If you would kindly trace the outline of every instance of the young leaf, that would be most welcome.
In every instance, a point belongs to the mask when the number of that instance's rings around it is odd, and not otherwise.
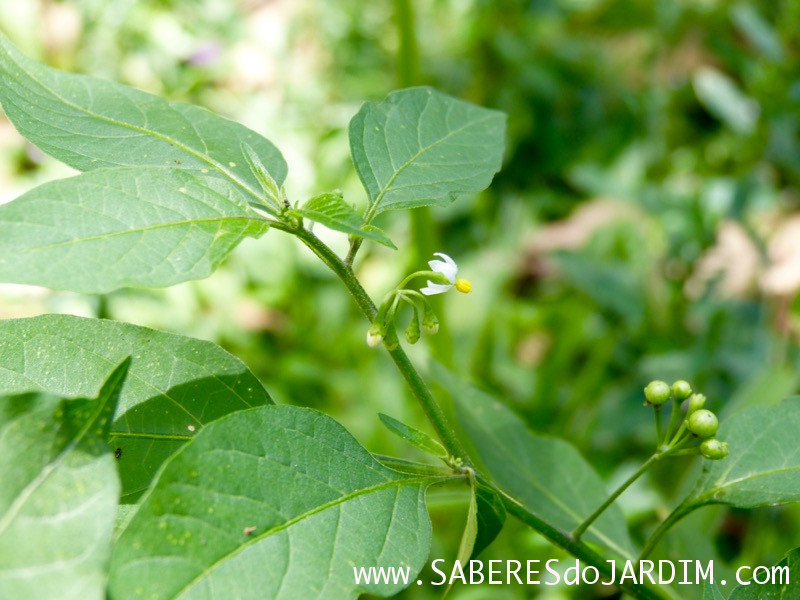
[[[425,489],[436,478],[407,476],[381,466],[338,422],[313,410],[289,406],[270,406],[234,413],[209,425],[169,461],[116,544],[111,564],[110,595],[116,600],[138,597],[156,598],[205,597],[219,589],[229,598],[356,598],[361,592],[389,596],[406,586],[402,583],[359,585],[354,582],[354,567],[409,567],[409,584],[425,562],[430,544],[430,524],[425,505]]]
[[[299,209],[295,209],[292,213],[319,223],[331,229],[374,241],[396,250],[396,247],[388,237],[379,229],[370,225],[365,225],[362,217],[356,213],[353,207],[346,203],[343,198],[341,192],[331,192],[318,195],[309,200]]]
[[[63,400],[55,397],[32,394],[0,398],[0,471],[3,481],[0,491],[0,598],[59,598],[80,600],[105,598],[106,565],[109,557],[119,489],[114,462],[105,442],[114,408],[130,362],[127,358],[108,378],[95,399]]]
[[[427,434],[417,429],[407,425],[383,413],[379,413],[379,417],[384,426],[393,433],[424,452],[440,458],[447,458],[448,454],[447,450],[436,440]]]
[[[119,84],[86,76],[65,73],[48,67],[26,57],[15,48],[6,37],[0,34],[0,101],[7,116],[22,134],[45,152],[81,171],[116,166],[164,166],[206,172],[223,178],[257,195],[260,186],[255,174],[250,170],[242,149],[243,142],[253,148],[279,186],[284,180],[288,169],[280,153],[269,141],[246,127],[195,106],[168,102],[156,96]]]
[[[349,131],[351,152],[356,169],[368,194],[370,204],[365,220],[368,224],[374,216],[386,210],[450,204],[460,194],[477,193],[486,188],[501,165],[504,144],[505,114],[479,107],[446,95],[426,86],[392,92],[380,103],[366,102],[351,121]]]
[[[489,474],[502,489],[523,504],[527,509],[541,518],[566,531],[571,531],[593,512],[608,494],[601,479],[575,448],[565,441],[557,438],[537,435],[529,431],[523,422],[504,405],[476,388],[459,383],[453,377],[447,377],[448,386],[456,401],[456,409],[459,420],[472,441]],[[633,552],[624,518],[618,506],[613,504],[588,530],[585,538],[625,557],[631,557]]]
[[[693,493],[686,502],[687,506],[697,507],[704,504],[719,503],[745,508],[800,501],[800,453],[796,452],[797,432],[800,428],[800,398],[790,398],[776,405],[753,407],[742,411],[723,421],[716,437],[728,443],[730,452],[726,459],[718,461],[705,460],[703,473]]]
[[[261,383],[239,360],[212,343],[117,322],[62,315],[45,315],[28,319],[0,320],[0,394],[16,394],[31,391],[44,391],[64,397],[90,397],[95,395],[109,369],[130,354],[134,359],[120,398],[111,432],[110,446],[113,450],[120,449],[120,457],[116,459],[122,482],[123,502],[133,502],[147,486],[160,464],[206,424],[228,413],[272,402]]]
[[[471,558],[475,558],[487,547],[491,544],[503,528],[506,518],[506,509],[497,493],[490,488],[478,483],[475,488],[477,511],[477,535],[475,540]]]
[[[746,584],[742,584],[736,587],[729,596],[728,600],[794,600],[800,597],[800,581],[796,575],[800,570],[800,548],[795,548],[786,554],[780,562],[766,572],[759,568],[758,583],[751,580]],[[742,577],[755,575],[751,567],[740,572]],[[768,575],[770,580],[765,581]]]
[[[149,167],[105,169],[42,185],[0,208],[0,281],[34,284],[86,293],[105,293],[124,286],[169,286],[183,281],[207,277],[237,244],[247,237],[259,237],[269,226],[251,210],[243,194],[219,179],[181,170]]]

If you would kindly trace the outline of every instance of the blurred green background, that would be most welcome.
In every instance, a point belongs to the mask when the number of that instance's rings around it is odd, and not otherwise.
[[[366,243],[355,266],[366,288],[378,299],[411,269],[420,269],[433,251],[448,252],[473,284],[473,294],[443,297],[440,335],[411,348],[413,360],[423,367],[431,357],[500,397],[524,417],[535,431],[562,436],[577,446],[612,486],[624,480],[653,449],[652,415],[642,407],[642,388],[650,379],[686,379],[710,398],[710,407],[723,416],[751,404],[774,402],[798,390],[800,314],[800,4],[794,0],[724,2],[715,0],[387,0],[374,2],[291,0],[26,0],[0,0],[0,28],[27,53],[58,68],[110,78],[175,100],[195,102],[246,124],[275,142],[291,167],[286,189],[293,201],[339,187],[348,201],[363,206],[366,200],[348,156],[347,123],[365,99],[377,100],[396,87],[423,83],[510,115],[505,166],[488,192],[460,199],[452,207],[382,216],[380,222],[401,249],[397,252]],[[0,286],[0,319],[60,311],[118,319],[215,341],[246,361],[278,401],[311,406],[335,416],[372,451],[419,458],[385,433],[375,414],[380,411],[425,429],[426,425],[386,354],[365,345],[366,324],[337,280],[308,252],[288,236],[272,231],[259,241],[248,240],[211,278],[162,290],[122,290],[101,298],[9,285]],[[800,511],[796,506],[745,511],[706,508],[687,519],[662,544],[659,557],[717,559],[717,576],[741,564],[772,564],[800,542]],[[642,541],[691,484],[699,466],[687,459],[662,466],[620,498],[636,541]],[[35,185],[71,172],[24,141],[7,121],[0,119],[0,203]],[[464,489],[433,490],[429,501],[437,535],[430,557],[454,558],[466,507]],[[512,521],[483,558],[548,559],[563,555],[536,534]],[[595,598],[609,592],[600,588],[455,588],[452,598]],[[344,254],[346,237],[317,227],[318,234]],[[439,597],[441,590],[414,586],[405,597]]]

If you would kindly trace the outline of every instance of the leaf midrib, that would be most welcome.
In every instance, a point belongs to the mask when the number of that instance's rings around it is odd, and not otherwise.
[[[243,551],[250,546],[262,540],[281,532],[302,521],[336,506],[345,504],[351,500],[368,494],[375,493],[394,487],[399,488],[405,486],[409,486],[456,478],[449,477],[424,477],[397,479],[357,490],[326,503],[313,508],[266,531],[261,535],[253,536],[245,542],[206,567],[194,578],[176,592],[174,597],[178,598],[202,581],[214,570]]]

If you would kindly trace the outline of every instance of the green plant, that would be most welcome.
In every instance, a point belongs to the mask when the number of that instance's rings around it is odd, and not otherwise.
[[[240,241],[276,230],[295,236],[337,276],[367,320],[368,344],[383,344],[422,409],[436,438],[384,415],[380,419],[395,434],[432,457],[427,463],[371,454],[331,417],[307,408],[274,405],[267,391],[240,361],[213,344],[111,321],[52,316],[0,322],[0,393],[0,470],[4,475],[0,506],[0,593],[3,597],[156,598],[196,597],[352,597],[364,591],[387,597],[413,582],[428,558],[431,528],[424,497],[430,486],[467,484],[471,499],[458,559],[463,563],[487,547],[512,515],[609,579],[613,573],[609,560],[635,560],[636,553],[616,498],[653,464],[667,457],[691,454],[722,459],[724,443],[695,446],[679,407],[688,385],[659,383],[647,397],[656,413],[656,450],[640,469],[610,496],[592,466],[567,441],[533,434],[509,408],[436,366],[431,377],[451,393],[463,432],[459,432],[405,352],[395,332],[402,302],[412,311],[406,341],[438,333],[437,316],[424,296],[472,287],[456,277],[454,261],[446,256],[402,280],[376,307],[351,268],[364,241],[395,245],[373,222],[383,211],[449,204],[459,195],[483,191],[501,165],[505,117],[424,87],[403,89],[362,107],[350,123],[350,153],[369,200],[362,216],[337,192],[322,193],[301,204],[285,194],[286,163],[272,143],[247,128],[191,105],[175,104],[114,83],[58,72],[25,58],[4,38],[0,39],[0,103],[20,132],[43,150],[83,173],[41,186],[0,208],[0,279],[97,294],[128,286],[165,286],[209,275]],[[642,560],[674,523],[701,506],[716,503],[750,507],[798,500],[800,458],[782,456],[779,446],[793,440],[800,417],[800,405],[788,400],[779,406],[755,408],[724,420],[718,435],[731,448],[728,458],[706,463],[696,487],[643,545]],[[410,580],[364,583],[355,581],[353,567],[405,567]],[[349,236],[350,250],[342,259],[306,226],[310,220]],[[636,598],[675,598],[676,591],[633,580],[615,582]],[[672,398],[669,424],[663,428],[660,409]],[[429,280],[425,289],[408,287],[416,277]]]

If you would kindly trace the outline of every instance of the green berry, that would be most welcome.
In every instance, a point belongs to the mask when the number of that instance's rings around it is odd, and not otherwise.
[[[676,401],[680,402],[686,399],[692,394],[692,390],[691,386],[686,380],[680,380],[673,383],[672,387],[672,391]]]
[[[688,405],[687,414],[691,414],[703,408],[705,404],[707,399],[705,395],[701,393],[694,393],[689,398]]]
[[[716,434],[718,427],[718,419],[714,413],[705,409],[700,409],[690,414],[687,420],[687,429],[692,433],[703,439],[712,437]]]
[[[722,442],[715,438],[710,438],[703,441],[700,446],[700,453],[706,458],[712,460],[720,460],[725,458],[729,455],[728,443]]]
[[[671,393],[671,389],[667,382],[656,380],[651,382],[645,387],[644,392],[645,396],[648,403],[657,406],[661,405],[669,400]]]

